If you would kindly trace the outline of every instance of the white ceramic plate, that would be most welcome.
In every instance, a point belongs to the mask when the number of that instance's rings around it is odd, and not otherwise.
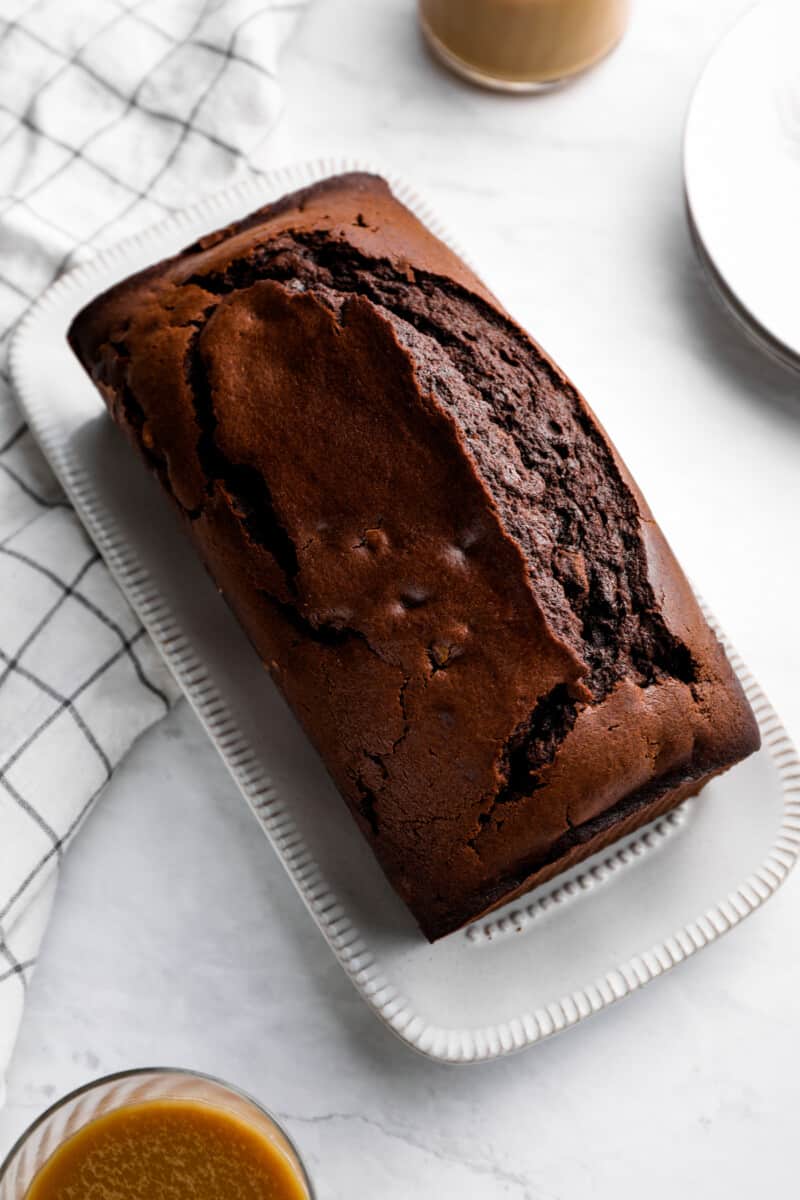
[[[796,0],[770,0],[751,9],[723,40],[706,67],[694,93],[686,126],[684,146],[685,187],[691,225],[701,256],[726,304],[765,348],[786,363],[800,369],[800,303],[797,298],[800,275],[800,6]]]
[[[761,723],[766,748],[706,789],[703,797],[504,910],[430,947],[387,883],[327,775],[186,541],[171,507],[109,421],[99,398],[65,344],[65,332],[74,313],[109,284],[289,189],[357,163],[324,162],[281,171],[230,190],[116,247],[56,283],[26,320],[13,349],[14,380],[32,428],[90,532],[214,741],[333,952],[373,1010],[407,1043],[432,1058],[459,1063],[489,1059],[534,1044],[623,998],[716,939],[763,903],[786,877],[800,846],[800,761],[759,687],[732,655]],[[395,193],[447,240],[447,233],[406,184],[391,179]]]

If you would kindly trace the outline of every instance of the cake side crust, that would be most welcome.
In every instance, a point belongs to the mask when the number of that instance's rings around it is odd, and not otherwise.
[[[313,740],[388,875],[429,937],[439,936],[594,852],[658,805],[670,806],[758,746],[757,729],[740,687],[641,495],[584,400],[540,348],[513,323],[475,276],[410,214],[374,176],[337,177],[273,205],[117,286],[77,316],[69,338],[113,413],[176,502],[201,555]]]

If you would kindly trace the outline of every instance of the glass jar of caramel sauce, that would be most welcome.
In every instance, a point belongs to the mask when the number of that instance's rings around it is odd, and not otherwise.
[[[314,1200],[314,1191],[298,1152],[276,1120],[258,1103],[231,1085],[203,1074],[172,1068],[149,1068],[118,1073],[90,1083],[63,1098],[34,1121],[0,1166],[0,1200],[257,1200]]]

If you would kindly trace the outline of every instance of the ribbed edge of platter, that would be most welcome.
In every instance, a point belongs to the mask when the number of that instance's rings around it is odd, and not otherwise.
[[[158,587],[126,544],[112,516],[102,507],[91,479],[63,444],[45,398],[33,393],[26,351],[38,320],[70,291],[124,262],[155,238],[184,228],[207,216],[210,229],[218,213],[240,206],[243,213],[273,197],[336,173],[351,170],[377,171],[386,177],[397,197],[468,262],[465,254],[413,187],[378,167],[355,160],[324,159],[282,169],[238,184],[116,245],[57,281],[30,312],[17,333],[11,352],[11,373],[32,430],[108,564],[168,664],[264,828],[333,951],[358,990],[390,1029],[421,1054],[452,1064],[475,1063],[519,1051],[561,1031],[617,1002],[687,959],[758,909],[783,882],[796,860],[800,846],[800,758],[765,695],[707,612],[707,617],[724,645],[756,714],[766,749],[777,767],[784,798],[783,815],[772,849],[760,867],[731,894],[669,937],[625,961],[584,987],[505,1022],[475,1028],[448,1028],[429,1022],[387,976],[339,898],[333,893],[295,823],[291,813],[240,731],[202,660],[159,593]],[[624,865],[623,855],[642,853],[647,832],[611,852],[604,865],[609,873]],[[569,886],[569,881],[553,887],[553,898]],[[474,928],[457,936],[475,939]]]

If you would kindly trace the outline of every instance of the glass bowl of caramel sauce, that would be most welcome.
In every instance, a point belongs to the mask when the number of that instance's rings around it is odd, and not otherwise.
[[[210,1076],[174,1068],[147,1068],[111,1075],[88,1084],[64,1097],[39,1117],[20,1138],[0,1168],[0,1200],[151,1200],[160,1195],[175,1200],[314,1200],[314,1189],[297,1149],[275,1118],[259,1103],[236,1088]]]
[[[421,30],[433,54],[450,69],[473,82],[499,90],[529,92],[550,89],[583,72],[608,54],[621,38],[629,19],[629,0],[417,0]]]

